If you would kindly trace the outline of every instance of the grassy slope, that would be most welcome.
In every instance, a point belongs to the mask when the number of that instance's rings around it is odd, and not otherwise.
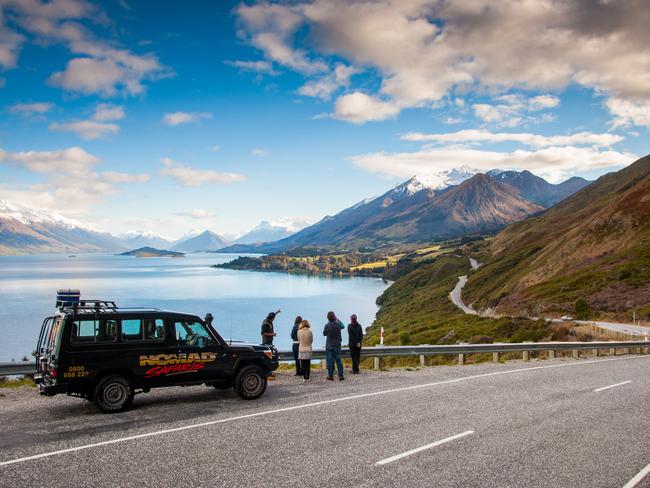
[[[571,312],[576,299],[585,298],[597,316],[627,319],[630,308],[635,308],[643,315],[650,316],[650,158],[646,157],[621,171],[601,178],[595,183],[538,217],[514,224],[497,236],[490,247],[492,255],[481,269],[471,276],[464,294],[467,301],[479,307],[496,307],[500,313],[525,313],[533,315]]]
[[[493,340],[498,341],[517,341],[539,340],[550,335],[550,331],[545,323],[521,319],[503,319],[495,320],[464,314],[455,307],[448,297],[449,292],[454,288],[458,276],[469,273],[469,264],[466,256],[446,254],[438,257],[431,263],[425,264],[397,279],[378,299],[381,308],[366,340],[369,345],[378,343],[380,326],[385,328],[385,343],[390,345],[452,343],[459,341],[482,342]]]

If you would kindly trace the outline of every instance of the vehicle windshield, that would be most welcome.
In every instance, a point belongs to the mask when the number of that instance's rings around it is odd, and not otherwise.
[[[176,321],[175,326],[177,342],[180,345],[205,347],[206,346],[214,344],[214,340],[210,334],[206,326],[199,322],[193,321]]]

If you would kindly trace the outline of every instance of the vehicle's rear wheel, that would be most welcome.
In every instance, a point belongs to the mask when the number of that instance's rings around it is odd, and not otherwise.
[[[239,371],[236,377],[234,387],[236,393],[243,399],[250,400],[258,398],[265,392],[267,385],[267,380],[262,368],[252,365],[243,368]]]
[[[94,391],[93,397],[96,404],[101,410],[107,413],[119,412],[125,409],[132,404],[134,396],[134,391],[128,379],[119,375],[108,375],[100,380],[97,384]]]

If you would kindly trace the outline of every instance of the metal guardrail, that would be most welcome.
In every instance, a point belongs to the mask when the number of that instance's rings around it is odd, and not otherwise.
[[[378,358],[387,357],[422,356],[491,353],[547,351],[575,351],[586,350],[650,348],[650,341],[603,341],[601,342],[553,342],[466,344],[442,345],[394,346],[385,346],[363,347],[361,353],[361,357],[374,357]],[[314,349],[312,359],[326,359],[326,353],[324,349]],[[292,351],[280,351],[280,361],[293,361]],[[350,357],[349,350],[343,346],[341,357]]]
[[[578,351],[591,350],[597,352],[606,349],[615,351],[619,350],[642,349],[646,354],[650,348],[650,341],[603,341],[601,342],[551,342],[468,344],[442,345],[394,346],[382,346],[364,347],[361,352],[362,357],[380,358],[385,357],[403,357],[407,356],[420,357],[420,362],[424,364],[423,357],[438,355],[458,355],[459,363],[463,364],[465,355],[483,353],[493,353],[493,360],[498,360],[498,355],[502,353],[517,352],[523,353],[523,358],[528,359],[530,352],[543,351],[553,352],[558,351],[573,351],[576,356]],[[0,362],[0,376],[15,375],[29,375],[35,373],[35,365],[33,360],[28,362]],[[279,361],[293,361],[292,351],[285,350],[279,352]],[[326,351],[322,349],[314,349],[312,358],[319,360],[326,359]],[[350,356],[348,348],[343,347],[341,353],[344,358]]]
[[[28,361],[26,362],[0,362],[0,376],[14,375],[18,375],[23,374],[30,375],[35,373],[35,361]]]

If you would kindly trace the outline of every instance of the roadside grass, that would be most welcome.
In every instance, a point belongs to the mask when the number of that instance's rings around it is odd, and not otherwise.
[[[17,388],[25,386],[29,386],[34,387],[36,386],[32,377],[26,376],[21,376],[16,378],[4,377],[0,377],[0,388]]]

